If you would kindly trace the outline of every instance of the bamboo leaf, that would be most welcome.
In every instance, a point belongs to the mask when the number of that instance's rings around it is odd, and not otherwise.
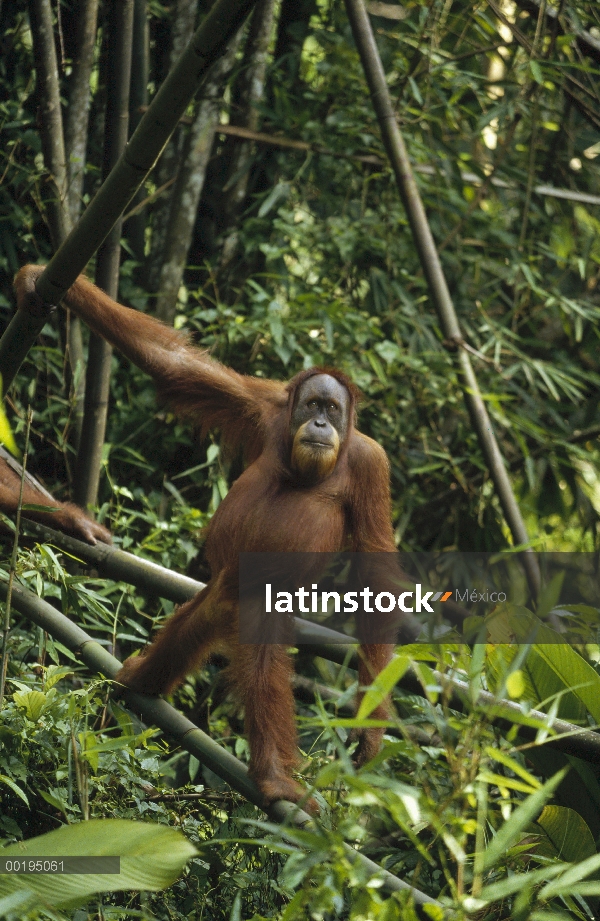
[[[569,894],[572,887],[586,877],[600,869],[600,854],[596,854],[581,862],[569,867],[560,877],[547,885],[539,892],[539,900],[548,900],[555,897]],[[600,883],[591,884],[597,886],[600,892]]]
[[[27,806],[29,806],[29,802],[27,797],[25,793],[21,789],[12,779],[4,775],[0,775],[0,782],[4,783],[7,786],[26,803]]]
[[[360,704],[357,714],[358,720],[368,717],[373,711],[388,695],[407,670],[411,660],[402,654],[394,657],[377,677],[373,684],[366,692]]]
[[[541,68],[539,64],[536,60],[531,60],[529,63],[531,72],[534,79],[539,85],[543,85],[544,80]]]

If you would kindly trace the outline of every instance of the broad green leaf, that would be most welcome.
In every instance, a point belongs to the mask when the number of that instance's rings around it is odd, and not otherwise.
[[[560,636],[525,608],[508,604],[498,619],[508,624],[514,643],[533,641],[533,646],[522,669],[528,686],[526,695],[533,704],[541,703],[562,692],[568,691],[560,698],[559,715],[563,718],[573,720],[584,718],[586,708],[596,722],[600,724],[600,675],[571,646],[560,641]]]
[[[596,723],[600,723],[600,676],[576,651],[566,644],[551,643],[551,644],[535,644],[534,649],[537,655],[551,668],[554,673],[563,683],[565,688],[570,688],[571,692],[580,700],[587,709]]]
[[[575,695],[587,709],[596,723],[600,723],[600,675],[583,659],[570,646],[554,644],[540,647],[536,644],[535,651],[564,683],[564,688],[570,688],[571,693]]]
[[[555,805],[546,805],[542,811],[535,824],[541,828],[544,835],[536,848],[536,854],[572,862],[579,862],[594,855],[596,851],[594,838],[585,820],[574,810],[567,807]]]
[[[26,910],[32,903],[33,899],[35,902],[35,897],[31,889],[24,889],[21,891],[12,893],[4,898],[0,898],[0,917],[4,917],[9,914],[15,917],[18,910]]]
[[[34,874],[23,877],[0,875],[0,898],[25,889],[33,891],[30,907],[41,903],[53,908],[65,908],[87,901],[94,893],[127,890],[159,890],[171,885],[180,874],[187,861],[197,853],[193,845],[177,830],[161,825],[118,819],[102,819],[66,826],[41,836],[0,849],[0,856],[7,858],[94,856],[117,856],[121,857],[119,874],[45,875]]]
[[[13,694],[13,698],[17,706],[25,709],[27,718],[33,722],[38,721],[47,703],[47,696],[42,692],[35,690],[20,691]]]

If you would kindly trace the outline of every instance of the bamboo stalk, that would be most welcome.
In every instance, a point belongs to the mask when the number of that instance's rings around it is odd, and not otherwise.
[[[263,808],[262,795],[249,776],[247,767],[164,700],[126,691],[126,701],[131,708],[142,715],[145,721],[156,725],[190,753],[254,805]],[[122,664],[96,641],[52,606],[21,586],[13,586],[13,607],[74,652],[94,672],[99,672],[109,678],[114,678]],[[430,905],[441,907],[440,903],[411,886],[348,845],[344,845],[346,856],[360,864],[372,874],[380,876],[384,887],[389,891],[410,891],[417,906]],[[301,827],[313,824],[311,817],[296,805],[283,800],[273,803],[266,811],[270,818],[279,824],[291,824]],[[6,598],[7,586],[0,582],[0,597]]]
[[[146,108],[148,101],[148,88],[150,64],[150,47],[149,28],[147,12],[147,0],[134,0],[134,9],[133,32],[129,122],[131,132],[135,131]],[[145,254],[145,218],[139,213],[128,225],[126,235],[134,257],[141,265]],[[133,205],[140,204],[144,197],[144,192],[141,188],[136,194]]]
[[[89,124],[89,115],[91,99],[91,77],[94,61],[99,0],[79,0],[76,11],[76,20],[75,24],[76,36],[75,46],[76,50],[72,65],[72,70],[68,83],[68,105],[64,121],[65,146],[67,158],[68,190],[68,201],[71,223],[75,224],[81,209]]]
[[[154,563],[106,544],[91,545],[28,519],[24,524],[26,531],[42,541],[56,546],[77,559],[93,566],[102,576],[132,584],[146,592],[180,603],[187,601],[204,588],[204,584]]]
[[[461,376],[464,396],[470,416],[516,546],[529,545],[529,536],[518,506],[499,446],[467,351],[463,346],[463,337],[439,257],[416,182],[404,141],[397,122],[383,68],[367,12],[363,0],[345,0],[347,13],[370,91],[386,151],[390,160],[407,215],[424,274],[445,338],[456,345],[456,358]],[[522,555],[530,590],[535,598],[540,590],[540,572],[534,555],[530,550]]]
[[[74,228],[55,254],[37,282],[36,291],[48,307],[59,303],[61,299],[91,258],[152,168],[200,83],[214,62],[221,56],[230,40],[240,27],[256,0],[218,0],[205,18],[177,63],[167,76],[116,165]],[[18,311],[0,340],[0,368],[6,393],[26,354],[46,322],[49,310],[36,315],[27,311]]]
[[[97,505],[100,475],[109,401],[112,348],[106,340],[92,332],[90,335],[88,361],[86,372],[84,414],[77,456],[74,484],[74,501],[85,509]],[[126,146],[128,136],[134,5],[133,0],[122,0],[110,7],[105,79],[107,86],[106,122],[103,158],[103,176],[105,180],[116,165]],[[118,298],[122,221],[120,215],[99,249],[96,265],[95,281],[98,286],[114,299]]]
[[[164,247],[173,201],[173,195],[158,199],[152,215],[152,233],[150,239],[150,245],[143,270],[144,283],[143,287],[153,295],[158,291],[160,275],[164,259]],[[168,72],[173,67],[187,45],[196,23],[199,5],[198,0],[173,0],[170,33],[170,45],[164,64]],[[155,187],[163,187],[171,175],[176,182],[181,160],[182,146],[185,136],[181,123],[161,153],[153,177]],[[202,7],[206,10],[210,9],[215,0],[206,0]],[[192,117],[182,116],[187,122],[192,123]],[[204,84],[200,95],[204,96]]]
[[[77,558],[94,566],[100,574],[119,581],[123,581],[177,603],[183,603],[206,586],[202,583],[126,552],[103,544],[93,546],[55,531],[37,522],[25,521],[25,530],[64,550]],[[303,651],[355,669],[359,666],[356,644],[349,644],[347,636],[300,618],[295,618],[296,635]],[[576,725],[561,719],[554,719],[551,726],[556,735],[547,738],[545,743],[559,750],[595,764],[600,762],[600,733]],[[480,691],[474,705],[493,709],[495,718],[519,725],[519,732],[528,739],[534,739],[541,723],[547,720],[547,714],[532,709],[526,718],[518,704],[496,698],[488,692]],[[434,672],[435,680],[450,690],[451,705],[459,710],[472,705],[468,684],[455,676]],[[399,683],[399,687],[424,698],[424,689],[416,674],[409,670]],[[353,653],[348,661],[348,652]]]
[[[172,326],[177,310],[177,302],[197,218],[199,204],[204,187],[214,139],[216,122],[229,75],[235,63],[237,49],[244,31],[240,29],[228,46],[224,54],[203,83],[202,98],[198,103],[195,115],[183,141],[180,151],[177,155],[178,167],[174,187],[170,196],[168,221],[163,233],[156,243],[161,243],[160,266],[156,288],[155,316]]]
[[[29,12],[37,80],[37,89],[40,99],[41,126],[40,134],[42,142],[44,162],[54,193],[48,204],[49,230],[55,249],[64,241],[70,228],[69,213],[67,199],[67,164],[65,150],[58,70],[50,0],[30,0]]]
[[[50,0],[30,0],[29,11],[36,75],[36,88],[40,103],[40,131],[44,162],[53,194],[47,204],[47,214],[51,240],[55,250],[63,243],[71,229],[79,209],[80,194],[83,182],[83,162],[80,167],[76,205],[71,205],[69,179],[72,164],[84,158],[88,131],[89,84],[95,34],[97,0],[92,0],[81,13],[79,36],[85,60],[74,62],[66,124],[63,124],[58,68]],[[83,375],[84,359],[80,319],[67,313],[66,326],[67,349],[71,379],[74,385],[75,404],[73,417],[74,441],[78,445],[81,431],[85,380]],[[74,161],[69,160],[74,153]]]

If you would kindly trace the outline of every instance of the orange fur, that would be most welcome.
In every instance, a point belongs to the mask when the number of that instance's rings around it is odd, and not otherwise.
[[[391,520],[388,461],[382,448],[354,428],[354,408],[359,392],[343,373],[330,369],[311,369],[300,373],[288,385],[238,374],[213,360],[205,351],[190,346],[184,335],[143,314],[120,305],[81,277],[63,298],[69,308],[154,378],[160,394],[178,410],[199,423],[203,432],[217,426],[226,444],[244,446],[248,465],[212,518],[205,549],[213,577],[205,590],[177,610],[142,656],[127,660],[117,680],[136,690],[152,693],[167,692],[214,651],[225,652],[230,660],[230,681],[243,703],[251,754],[250,769],[267,802],[282,797],[298,801],[305,792],[290,776],[297,757],[294,706],[290,682],[291,662],[282,646],[243,646],[238,643],[238,556],[240,552],[317,551],[395,551]],[[328,374],[344,385],[348,396],[349,425],[346,436],[329,458],[314,460],[294,446],[289,423],[300,387],[316,374]],[[363,646],[359,678],[361,685],[369,684],[391,658],[392,644]],[[27,310],[36,308],[35,281],[42,269],[26,266],[15,278],[19,305]],[[379,746],[383,730],[369,729],[362,733],[357,760],[370,759]],[[297,474],[311,464],[315,480]],[[386,702],[376,710],[377,717],[387,714]]]
[[[77,506],[71,503],[64,503],[55,499],[32,477],[26,472],[23,491],[23,505],[45,506],[49,511],[23,509],[23,516],[40,522],[67,534],[93,544],[99,541],[111,543],[110,532],[87,515]],[[20,490],[21,466],[9,457],[0,456],[0,510],[12,517],[16,515]]]

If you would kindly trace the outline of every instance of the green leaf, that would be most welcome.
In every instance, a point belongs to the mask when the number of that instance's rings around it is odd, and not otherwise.
[[[417,84],[413,77],[409,75],[409,82],[413,96],[417,103],[421,106],[423,105],[423,99],[420,92]]]
[[[552,610],[559,601],[565,574],[565,570],[556,573],[548,584],[541,589],[537,602],[536,614],[540,619],[544,619],[548,613]]]
[[[67,816],[66,803],[57,797],[52,794],[45,791],[39,791],[42,798],[52,806],[61,812],[65,817]]]
[[[600,677],[593,667],[582,658],[576,651],[566,644],[552,643],[537,644],[533,647],[535,652],[552,670],[561,681],[585,706],[596,723],[600,723]]]
[[[32,899],[35,901],[34,893],[28,888],[19,892],[15,892],[3,898],[0,898],[0,917],[4,917],[7,915],[17,916],[16,913],[20,910],[25,911],[27,906],[31,905]]]
[[[408,668],[410,663],[409,657],[403,655],[399,655],[394,657],[377,677],[373,684],[366,692],[360,704],[357,714],[358,720],[368,717],[377,706],[388,696],[392,689],[402,677]]]
[[[530,791],[532,792],[541,787],[541,782],[528,771],[506,752],[500,749],[493,748],[492,746],[488,746],[484,749],[487,756],[507,767],[523,779],[530,787]]]
[[[504,775],[500,775],[491,771],[483,770],[478,774],[478,779],[492,785],[496,786],[501,790],[513,790],[530,794],[534,788],[528,783]]]
[[[279,182],[271,191],[262,203],[258,212],[258,217],[261,218],[267,215],[277,204],[282,199],[286,199],[289,195],[291,190],[289,182]]]
[[[27,796],[21,789],[12,779],[4,775],[0,775],[0,782],[2,782],[6,785],[25,802],[28,807],[29,803]]]
[[[44,690],[48,691],[62,679],[73,674],[73,670],[66,666],[50,665],[47,669],[44,678]]]
[[[365,353],[368,360],[379,380],[383,384],[387,386],[388,382],[386,374],[381,363],[375,354],[370,350]]]
[[[532,75],[534,79],[539,85],[543,85],[544,81],[543,75],[539,63],[535,60],[530,60],[529,64]]]
[[[13,698],[17,706],[25,709],[27,718],[33,722],[37,722],[45,708],[47,701],[46,694],[40,691],[34,690],[22,691],[13,693]]]
[[[573,809],[564,806],[552,805],[546,805],[536,822],[544,834],[534,853],[551,858],[559,858],[564,861],[579,862],[593,856],[596,852],[594,838],[585,820]]]
[[[529,871],[527,874],[515,874],[507,878],[491,884],[483,889],[481,893],[481,900],[487,902],[498,901],[506,898],[513,893],[521,891],[526,885],[534,886],[558,875],[565,869],[566,865],[562,863],[555,863],[557,864],[544,866],[542,869]]]
[[[517,644],[533,640],[532,652],[527,659],[524,670],[530,681],[530,687],[537,690],[538,699],[533,703],[540,703],[563,690],[570,693],[562,698],[560,716],[570,720],[580,718],[584,713],[564,712],[568,698],[587,709],[596,723],[600,723],[600,675],[572,647],[560,641],[560,635],[542,622],[527,609],[518,606],[504,605],[500,619],[505,619]]]
[[[198,852],[180,831],[165,826],[125,820],[102,819],[63,827],[44,835],[0,849],[0,855],[4,858],[102,856],[117,856],[121,857],[119,874],[45,875],[29,875],[22,877],[0,875],[0,898],[25,889],[32,890],[31,908],[40,901],[52,908],[67,908],[86,901],[95,893],[125,890],[159,890],[171,885],[180,874],[187,861]]]
[[[539,896],[539,900],[546,900],[563,895],[569,895],[572,888],[584,878],[600,869],[600,853],[595,855],[581,862],[571,866],[559,877],[540,891]],[[594,885],[600,889],[600,883],[596,882]]]
[[[198,759],[194,756],[190,754],[188,766],[189,777],[191,782],[194,782],[200,767],[200,763]]]
[[[507,850],[517,842],[521,834],[552,795],[567,773],[567,769],[563,769],[543,785],[541,789],[532,794],[517,807],[510,817],[498,831],[483,854],[483,869],[488,870],[504,857]]]

